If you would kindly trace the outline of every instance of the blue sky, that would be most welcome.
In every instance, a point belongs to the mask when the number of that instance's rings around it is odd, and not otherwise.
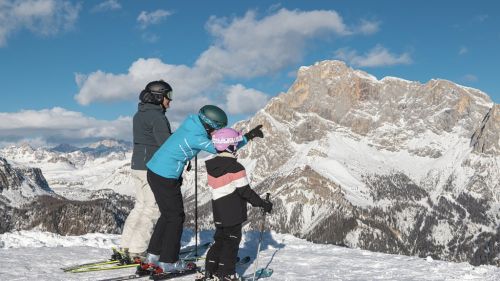
[[[379,78],[394,76],[424,83],[433,78],[445,79],[482,90],[500,104],[499,66],[500,26],[500,4],[495,1],[403,1],[312,1],[130,1],[109,0],[79,1],[45,0],[0,0],[0,146],[20,141],[28,141],[35,145],[48,145],[61,142],[80,143],[100,137],[131,138],[131,117],[136,111],[138,94],[148,81],[161,78],[172,84],[175,98],[167,115],[175,127],[187,114],[194,113],[201,105],[209,103],[218,104],[228,112],[232,122],[251,116],[272,97],[287,90],[294,80],[296,70],[302,65],[310,65],[321,60],[340,59]]]

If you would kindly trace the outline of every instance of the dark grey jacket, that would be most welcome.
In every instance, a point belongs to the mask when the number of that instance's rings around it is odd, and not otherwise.
[[[141,103],[138,104],[138,110],[133,119],[133,136],[134,146],[131,164],[131,168],[135,170],[147,170],[146,164],[151,158],[156,151],[172,133],[169,121],[165,115],[165,111],[162,106],[148,103]]]

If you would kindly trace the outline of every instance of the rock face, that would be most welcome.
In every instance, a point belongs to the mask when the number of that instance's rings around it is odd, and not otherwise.
[[[49,196],[39,196],[33,202],[18,208],[11,207],[0,203],[0,209],[3,213],[0,225],[0,234],[10,231],[17,230],[29,230],[31,229],[56,233],[63,235],[82,235],[88,233],[98,232],[105,233],[121,233],[124,222],[130,210],[133,206],[133,202],[128,198],[114,194],[114,197],[87,201],[75,201]]]
[[[349,68],[341,61],[323,61],[309,67],[302,67],[295,82],[288,91],[274,98],[250,120],[235,125],[244,131],[263,123],[265,138],[254,140],[239,152],[239,160],[245,165],[253,187],[261,194],[270,192],[274,207],[272,215],[268,218],[270,228],[278,232],[291,233],[318,243],[329,243],[378,251],[458,261],[468,261],[474,264],[497,264],[500,260],[500,192],[499,105],[495,105],[487,95],[478,90],[461,86],[445,80],[432,80],[424,84],[391,77],[379,80],[367,73]],[[199,179],[202,227],[211,227],[211,209],[207,193],[203,163],[200,163]],[[192,208],[193,175],[187,174],[185,180],[187,210]],[[258,211],[252,210],[250,227],[256,227]],[[188,225],[194,219],[188,215]]]
[[[475,152],[487,154],[493,156],[498,156],[500,153],[500,105],[497,104],[491,108],[485,116],[479,128],[475,132],[471,140],[471,146],[473,146]]]
[[[5,201],[10,203],[21,204],[26,202],[38,195],[49,194],[53,194],[53,193],[39,168],[19,167],[14,167],[4,158],[0,157],[0,201]]]

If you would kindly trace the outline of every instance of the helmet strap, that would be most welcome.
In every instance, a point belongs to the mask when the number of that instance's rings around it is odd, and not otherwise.
[[[237,149],[236,145],[230,145],[226,148],[225,152],[226,151],[234,155],[236,155]]]
[[[198,117],[200,120],[205,129],[205,130],[207,133],[209,139],[213,138],[212,137],[212,132],[216,130],[214,129],[204,122],[203,121],[200,117]]]

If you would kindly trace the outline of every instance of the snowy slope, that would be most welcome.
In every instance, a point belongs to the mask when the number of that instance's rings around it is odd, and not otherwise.
[[[466,280],[491,281],[500,279],[500,268],[489,266],[474,267],[466,263],[453,263],[413,257],[377,253],[364,250],[344,248],[336,246],[315,244],[287,235],[272,233],[265,233],[258,265],[274,269],[274,275],[267,280],[383,280]],[[116,235],[92,234],[75,237],[67,237],[38,232],[17,232],[0,235],[0,280],[95,280],[134,273],[134,269],[125,269],[114,271],[75,274],[62,272],[59,268],[77,263],[89,262],[107,257],[110,253],[109,248],[119,242],[120,237]],[[246,232],[240,245],[240,256],[247,255],[254,256],[258,239],[258,232]],[[253,263],[238,269],[239,273],[252,273]],[[212,233],[204,231],[201,235],[202,242],[211,238]],[[183,238],[183,244],[192,244],[195,242],[186,234]],[[175,280],[193,280],[192,275]]]

